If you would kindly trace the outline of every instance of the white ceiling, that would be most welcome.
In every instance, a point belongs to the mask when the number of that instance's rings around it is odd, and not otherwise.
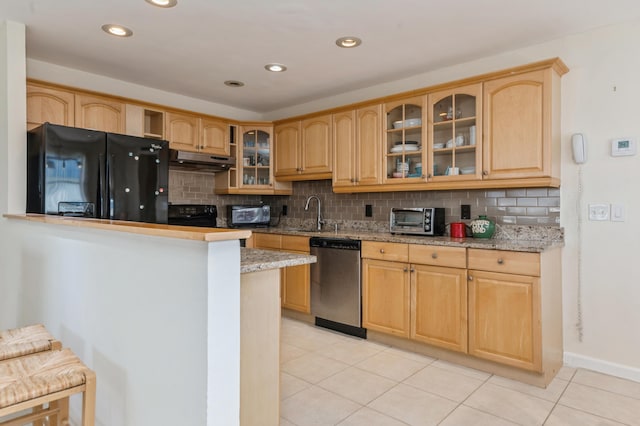
[[[640,0],[462,0],[454,1],[412,0],[178,0],[178,5],[170,9],[156,8],[141,0],[0,0],[0,18],[26,24],[27,57],[170,92],[262,113],[393,80],[606,25],[640,18]],[[133,37],[121,39],[106,35],[100,28],[105,23],[117,23],[133,29]],[[364,43],[356,49],[339,49],[334,42],[340,36],[358,36]],[[264,65],[271,62],[285,63],[289,70],[280,74],[264,71]],[[240,80],[246,84],[242,89],[223,86],[224,80]]]

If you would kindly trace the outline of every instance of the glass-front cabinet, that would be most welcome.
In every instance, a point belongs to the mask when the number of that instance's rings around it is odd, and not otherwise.
[[[423,148],[426,141],[423,124],[424,96],[419,96],[385,104],[386,120],[386,139],[384,145],[385,152],[383,164],[384,170],[384,178],[386,183],[403,182],[401,183],[420,182],[424,180],[423,163]]]
[[[241,171],[241,187],[268,186],[272,186],[271,173],[271,129],[258,127],[250,128],[241,127],[240,144],[241,142],[241,162],[239,162],[239,167]]]
[[[481,166],[482,162],[481,137],[482,122],[481,115],[481,98],[482,88],[481,83],[429,94],[429,157],[427,161],[430,169],[425,173],[430,181],[447,180],[460,180],[481,179]]]

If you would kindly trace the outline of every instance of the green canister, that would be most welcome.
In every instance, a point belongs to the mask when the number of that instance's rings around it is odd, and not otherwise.
[[[486,215],[479,215],[479,217],[471,222],[472,233],[474,238],[491,238],[495,231],[495,224],[492,220],[488,219]]]

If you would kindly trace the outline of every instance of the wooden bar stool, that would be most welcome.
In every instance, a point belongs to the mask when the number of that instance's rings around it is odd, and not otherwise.
[[[95,404],[96,380],[94,372],[88,368],[68,348],[57,351],[47,351],[0,362],[0,426],[17,426],[30,423],[41,424],[44,419],[48,419],[48,424],[54,426],[69,425],[69,396],[82,392],[82,426],[93,426],[95,422]],[[3,417],[20,413],[19,417],[2,420]]]
[[[28,326],[4,331],[0,332],[0,361],[52,350],[57,350],[61,349],[61,343],[55,339],[49,333],[42,324],[37,324]]]

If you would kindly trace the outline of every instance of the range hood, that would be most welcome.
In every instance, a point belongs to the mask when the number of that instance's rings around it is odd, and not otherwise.
[[[176,150],[170,150],[170,167],[186,170],[192,170],[213,172],[220,171],[225,171],[232,167],[235,167],[236,163],[235,157],[214,155],[210,154]]]

